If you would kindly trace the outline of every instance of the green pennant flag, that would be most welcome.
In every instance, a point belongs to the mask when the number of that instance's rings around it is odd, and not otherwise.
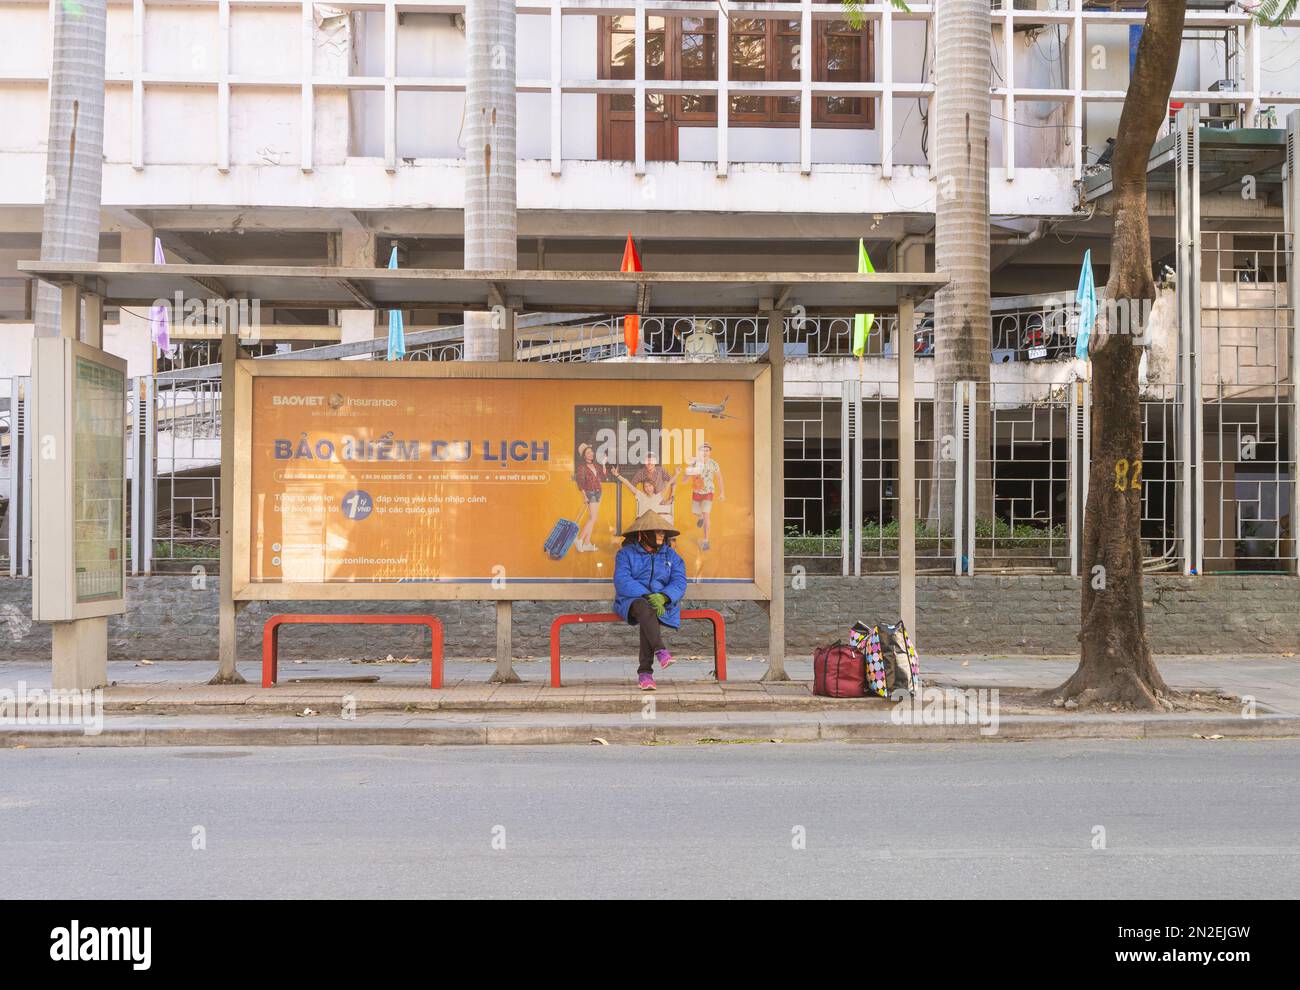
[[[852,346],[852,353],[859,358],[865,354],[866,343],[874,324],[874,314],[856,314],[854,318],[854,328]],[[860,237],[859,245],[858,274],[874,273],[875,272],[863,241]]]

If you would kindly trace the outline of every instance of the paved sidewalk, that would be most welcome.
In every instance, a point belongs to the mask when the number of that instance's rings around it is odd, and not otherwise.
[[[1176,689],[1256,698],[1258,715],[1076,712],[1026,713],[1002,701],[1000,710],[956,720],[901,719],[893,706],[878,699],[824,699],[811,694],[809,661],[789,662],[790,683],[759,682],[766,665],[759,657],[730,660],[728,683],[712,682],[709,662],[681,661],[659,678],[660,689],[652,695],[636,691],[631,660],[565,661],[565,687],[550,689],[548,662],[524,659],[515,664],[523,684],[491,685],[491,662],[450,661],[445,672],[447,687],[436,692],[427,687],[428,664],[289,663],[281,667],[281,684],[272,690],[259,687],[260,664],[240,664],[246,685],[209,686],[213,665],[185,662],[111,663],[102,726],[0,724],[0,747],[125,746],[601,744],[695,744],[780,741],[943,742],[1058,738],[1135,739],[1162,737],[1300,737],[1300,659],[1274,656],[1233,658],[1165,657],[1158,662],[1167,682]],[[935,657],[923,661],[927,685],[1011,690],[1052,687],[1076,668],[1073,658]],[[50,686],[48,664],[0,662],[0,690],[29,691]],[[377,677],[376,683],[354,683],[340,679]]]
[[[711,679],[711,661],[682,660],[657,677],[659,688],[652,696],[635,689],[635,663],[629,659],[565,660],[563,688],[550,689],[548,660],[516,660],[522,684],[500,685],[488,683],[495,666],[487,661],[447,661],[443,690],[428,689],[429,664],[354,664],[343,661],[282,662],[279,685],[270,689],[260,688],[260,663],[245,662],[238,665],[246,685],[208,686],[215,664],[163,660],[152,664],[110,663],[105,700],[107,712],[179,711],[188,713],[249,711],[295,713],[305,707],[338,706],[349,696],[360,711],[549,711],[617,714],[640,710],[649,695],[660,711],[830,711],[884,709],[877,699],[822,699],[811,694],[811,661],[788,660],[789,683],[760,682],[766,665],[762,658],[741,658],[729,659],[727,683]],[[1253,697],[1270,712],[1300,716],[1300,659],[1274,655],[1234,658],[1162,657],[1157,660],[1163,676],[1174,689]],[[923,657],[922,675],[927,685],[984,688],[1047,688],[1063,682],[1077,666],[1076,658],[989,657]],[[0,662],[0,688],[48,688],[51,681],[48,663]],[[342,678],[376,678],[372,683],[348,682]]]

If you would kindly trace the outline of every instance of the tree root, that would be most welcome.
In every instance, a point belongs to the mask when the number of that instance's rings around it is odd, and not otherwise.
[[[1076,710],[1102,707],[1143,711],[1173,711],[1173,695],[1162,683],[1158,686],[1148,684],[1131,669],[1113,669],[1100,678],[1091,671],[1085,673],[1081,667],[1066,683],[1041,693],[1039,698],[1044,704]]]

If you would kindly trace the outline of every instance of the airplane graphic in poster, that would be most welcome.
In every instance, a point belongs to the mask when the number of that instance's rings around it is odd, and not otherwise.
[[[691,412],[706,414],[716,419],[739,418],[731,414],[726,413],[725,409],[729,398],[729,394],[719,403],[714,404],[690,401],[687,406]]]

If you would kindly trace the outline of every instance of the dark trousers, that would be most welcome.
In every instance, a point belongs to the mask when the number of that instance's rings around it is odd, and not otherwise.
[[[629,618],[638,625],[640,636],[638,673],[653,673],[654,652],[664,648],[661,630],[661,625],[654,609],[645,599],[638,599],[629,608]]]

